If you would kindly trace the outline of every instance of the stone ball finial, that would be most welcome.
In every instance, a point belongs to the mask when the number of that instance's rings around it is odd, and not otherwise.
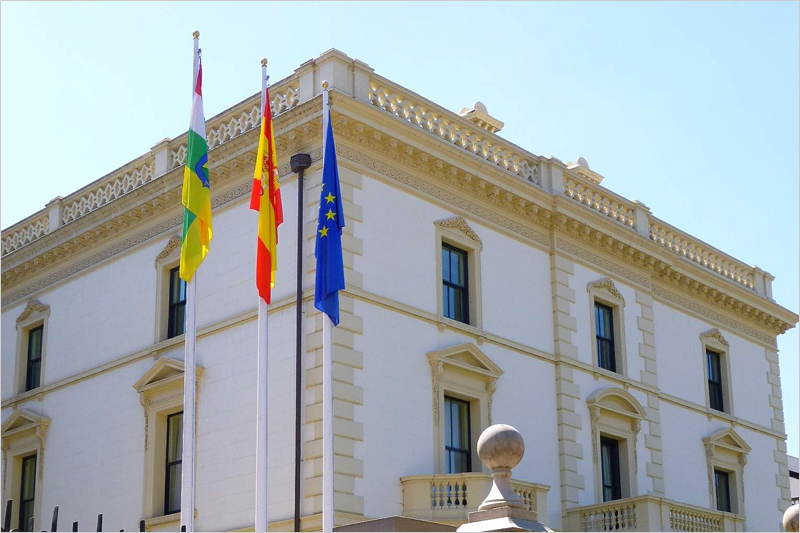
[[[784,528],[786,532],[798,532],[800,529],[800,519],[799,515],[800,511],[800,504],[794,504],[787,509],[784,514],[782,523]]]
[[[507,424],[495,424],[486,429],[480,436],[477,445],[478,454],[482,462],[493,470],[511,470],[521,461],[525,450],[524,440],[518,430]]]

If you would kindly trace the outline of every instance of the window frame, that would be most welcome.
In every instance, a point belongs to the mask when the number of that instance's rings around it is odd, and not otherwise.
[[[709,419],[715,415],[723,415],[734,416],[734,401],[731,384],[730,344],[716,327],[700,335],[704,389],[705,393],[706,409]],[[723,410],[713,408],[710,386],[708,356],[709,351],[716,353],[719,357],[719,366],[720,384]]]
[[[457,398],[445,392],[444,400],[445,412],[445,426],[447,426],[448,414],[452,423],[452,416],[451,412],[448,408],[448,402],[451,406],[454,404],[459,404],[465,406],[466,410],[466,424],[467,448],[456,448],[446,441],[447,427],[445,427],[445,469],[447,474],[457,474],[465,472],[472,472],[472,452],[471,409],[471,402],[469,401]],[[466,470],[462,472],[450,472],[451,457],[453,453],[462,454],[466,457]],[[450,434],[453,435],[453,428],[450,426]]]
[[[50,424],[50,419],[27,410],[17,408],[2,425],[3,469],[5,474],[3,478],[3,497],[4,501],[12,500],[11,523],[11,528],[19,528],[20,513],[21,509],[19,497],[21,493],[22,471],[23,462],[27,457],[36,456],[35,484],[33,508],[34,523],[32,531],[39,531],[41,527],[40,519],[45,465],[44,452],[46,437]]]
[[[718,499],[716,478],[715,471],[721,471],[728,474],[728,489],[731,511],[720,511],[738,515],[744,515],[744,488],[743,484],[744,474],[748,454],[752,449],[733,429],[724,428],[702,439],[706,453],[709,498],[708,505],[710,509],[717,510]]]
[[[628,377],[628,371],[625,332],[625,300],[615,284],[610,278],[604,278],[587,284],[590,331],[591,335],[592,366],[594,370],[594,379],[598,380],[602,373],[611,377]],[[611,309],[611,314],[614,363],[615,370],[609,370],[600,366],[599,361],[596,304]]]
[[[446,250],[449,255],[448,259],[452,266],[452,255],[464,257],[456,262],[460,265],[463,265],[463,286],[452,281],[452,268],[450,269],[451,275],[449,280],[444,279],[444,272],[441,273],[443,316],[446,318],[467,324],[470,324],[469,267],[469,252],[453,245],[444,240],[441,245],[441,249],[442,257]],[[455,292],[460,290],[460,294],[457,299],[462,311],[462,317],[448,316],[445,303],[449,302],[449,298],[445,298],[445,293],[449,290]],[[444,256],[442,258],[442,266],[444,271]],[[452,310],[455,316],[455,310]]]
[[[166,423],[165,456],[165,474],[164,478],[165,482],[164,493],[164,515],[174,514],[180,512],[180,502],[177,509],[169,509],[169,492],[171,473],[171,467],[180,464],[182,469],[182,458],[171,461],[169,460],[170,440],[170,418],[180,415],[181,417],[181,431],[178,438],[182,440],[183,428],[183,410],[166,415]]]
[[[16,326],[17,340],[14,385],[15,395],[37,395],[46,384],[45,375],[47,356],[47,344],[49,329],[50,306],[35,300],[30,300],[25,309],[17,319]],[[28,355],[31,331],[35,330],[40,327],[42,328],[39,364],[39,379],[38,386],[30,389],[27,388],[28,382]]]
[[[167,340],[185,334],[185,320],[186,298],[186,282],[179,276],[179,265],[173,267],[168,270],[169,285],[168,289],[167,306]],[[182,287],[184,296],[182,300],[173,301],[174,290],[175,290],[174,284],[175,280]],[[182,331],[177,332],[179,325],[177,322],[177,311],[179,308],[183,309],[183,324],[181,324]],[[179,288],[178,294],[182,293]]]
[[[601,433],[600,438],[600,466],[601,478],[602,498],[604,503],[606,502],[618,500],[622,498],[622,474],[620,456],[620,440]],[[611,462],[615,468],[613,468],[611,473],[612,483],[610,486],[612,493],[612,497],[606,500],[606,472],[604,467],[605,461],[603,460],[605,448],[610,448],[609,443],[613,443],[613,453],[611,458]]]
[[[605,370],[616,373],[616,350],[614,330],[616,323],[614,319],[614,311],[613,307],[609,306],[597,299],[594,299],[595,337],[597,360],[596,362],[597,366]],[[611,323],[610,334],[610,338],[607,338],[598,331],[598,311],[602,314],[606,312],[608,319]],[[609,364],[610,368],[603,367],[602,354],[600,348],[601,341],[610,345]]]
[[[618,450],[621,500],[638,494],[638,435],[641,429],[641,422],[646,419],[646,413],[642,405],[630,392],[614,387],[608,387],[594,391],[587,399],[587,406],[590,414],[595,497],[595,503],[604,503],[602,460],[602,442],[604,438],[612,439],[618,441]]]
[[[41,385],[41,367],[43,351],[44,323],[26,330],[28,336],[26,352],[25,391],[26,392],[39,388]],[[35,332],[40,332],[40,336],[38,344],[39,348],[38,353],[36,358],[32,359],[31,354],[32,343],[31,338]],[[31,383],[32,379],[32,371],[31,367],[34,360],[38,365],[36,371],[36,381],[35,385]]]
[[[732,472],[715,467],[713,470],[714,472],[714,490],[716,498],[716,510],[724,512],[732,512],[732,508],[733,510],[730,487],[731,488],[730,478],[732,473],[735,477],[735,472]],[[728,509],[721,509],[720,492],[720,482],[721,476],[724,476],[725,482],[725,489]]]
[[[20,458],[21,462],[20,472],[19,495],[19,514],[17,522],[19,531],[31,532],[36,530],[32,524],[28,530],[28,525],[23,523],[24,510],[26,504],[30,504],[31,517],[35,523],[36,504],[36,484],[38,461],[38,454],[31,454]],[[33,460],[33,497],[28,499],[24,497],[26,477],[26,463]]]
[[[473,472],[489,472],[477,455],[477,441],[482,431],[492,424],[492,402],[498,379],[503,375],[503,371],[472,343],[463,343],[427,354],[432,373],[432,409],[433,441],[432,446],[435,474],[447,474],[447,463],[445,425],[445,396],[469,403],[470,457],[470,467]]]
[[[154,327],[154,342],[158,343],[180,338],[183,334],[170,337],[170,300],[171,292],[170,273],[174,268],[179,267],[181,237],[173,234],[166,242],[164,247],[155,259],[154,263],[156,274],[155,322]]]
[[[723,366],[721,354],[709,348],[706,348],[707,368],[706,366],[707,376],[707,383],[709,399],[709,407],[717,411],[725,412],[725,402],[723,384],[722,370]],[[716,382],[713,378],[716,372]]]
[[[435,269],[437,312],[439,320],[442,324],[454,324],[482,329],[481,265],[480,256],[483,248],[483,244],[478,236],[472,229],[463,217],[458,216],[434,222],[435,232]],[[466,279],[468,304],[467,309],[467,322],[462,322],[445,316],[443,297],[444,288],[442,261],[443,244],[449,246],[466,253]]]

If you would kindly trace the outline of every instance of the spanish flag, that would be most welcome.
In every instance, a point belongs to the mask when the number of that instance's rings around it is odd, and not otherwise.
[[[277,228],[284,221],[278,179],[277,160],[269,94],[269,88],[265,87],[264,104],[256,163],[252,189],[250,208],[259,212],[257,247],[256,282],[259,295],[268,305],[271,301],[271,289],[275,283],[275,272],[277,268]]]
[[[182,202],[185,208],[184,212],[183,231],[180,259],[180,277],[189,282],[209,251],[213,233],[208,163],[208,156],[202,98],[202,63],[199,62],[192,105],[190,128],[188,132],[188,138],[182,194]]]

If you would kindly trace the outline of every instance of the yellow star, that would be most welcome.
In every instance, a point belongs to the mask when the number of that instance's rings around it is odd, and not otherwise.
[[[335,196],[331,193],[329,192],[327,196],[323,198],[328,202],[326,203],[333,203]]]
[[[324,227],[318,231],[321,237],[326,237],[328,232],[328,228],[326,227]]]
[[[332,212],[332,211],[330,208],[329,210],[326,214],[327,220],[335,219],[334,218],[336,214],[337,213]]]

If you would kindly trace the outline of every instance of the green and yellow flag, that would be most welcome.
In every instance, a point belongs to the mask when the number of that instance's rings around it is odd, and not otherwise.
[[[202,64],[200,61],[193,97],[190,128],[188,134],[188,139],[182,195],[182,202],[185,208],[184,213],[183,232],[180,259],[180,277],[187,282],[191,280],[195,272],[209,252],[213,231],[212,225],[211,202],[208,163],[208,156],[202,98]]]

